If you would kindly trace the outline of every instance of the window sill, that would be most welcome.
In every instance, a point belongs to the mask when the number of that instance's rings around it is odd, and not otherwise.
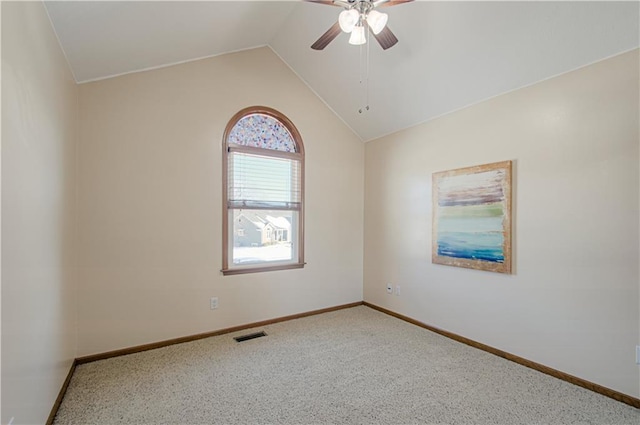
[[[222,269],[221,271],[223,275],[230,275],[254,273],[283,270],[304,268],[306,263],[293,263],[295,264],[290,264],[270,266],[261,266],[241,268],[226,269]]]

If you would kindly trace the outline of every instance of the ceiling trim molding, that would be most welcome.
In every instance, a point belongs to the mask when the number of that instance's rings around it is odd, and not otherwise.
[[[126,75],[150,71],[198,61],[212,58],[256,49],[265,47],[269,47],[266,43],[261,45],[258,45],[217,54],[210,55],[179,61],[164,64],[140,69],[125,72],[106,76],[79,81],[76,82],[79,84],[84,84],[118,77]]]

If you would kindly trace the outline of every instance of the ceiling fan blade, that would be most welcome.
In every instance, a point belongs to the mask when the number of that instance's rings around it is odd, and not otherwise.
[[[302,0],[304,1],[314,3],[329,5],[341,7],[349,7],[349,5],[347,1],[333,0]]]
[[[380,0],[376,2],[374,2],[374,7],[380,8],[393,6],[410,2],[415,1],[413,0]]]
[[[312,49],[317,50],[322,50],[332,41],[340,34],[341,30],[338,22],[337,22],[325,32],[311,47]]]
[[[393,33],[386,25],[383,30],[378,34],[374,34],[374,36],[383,49],[385,50],[395,45],[398,41],[397,37]]]

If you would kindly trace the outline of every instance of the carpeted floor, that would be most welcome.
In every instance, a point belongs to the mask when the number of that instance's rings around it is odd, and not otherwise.
[[[55,420],[55,424],[461,424],[640,424],[640,410],[454,341],[360,305],[353,308],[262,327],[269,336],[238,343],[232,337],[252,332],[244,331],[78,366]]]

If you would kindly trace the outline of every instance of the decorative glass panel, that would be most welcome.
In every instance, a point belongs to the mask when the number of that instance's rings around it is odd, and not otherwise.
[[[229,143],[246,146],[288,152],[296,152],[296,145],[294,139],[284,125],[277,120],[267,115],[259,114],[254,114],[243,117],[235,124],[230,133],[228,139]]]

